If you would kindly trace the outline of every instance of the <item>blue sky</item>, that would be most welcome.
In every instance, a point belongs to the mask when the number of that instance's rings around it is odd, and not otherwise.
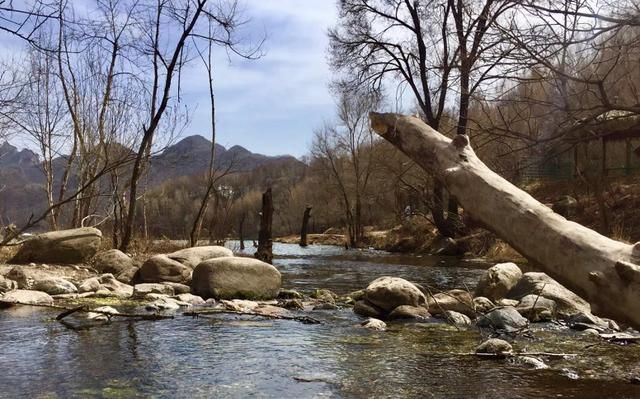
[[[217,142],[227,147],[238,144],[252,151],[269,155],[290,154],[298,157],[307,153],[311,140],[313,129],[333,118],[335,104],[328,90],[331,73],[327,64],[327,29],[336,22],[336,3],[332,0],[244,0],[245,15],[250,18],[250,34],[259,39],[265,32],[268,38],[264,45],[265,56],[257,60],[249,61],[236,57],[229,58],[223,48],[216,49],[214,83],[216,92],[217,132]],[[184,136],[195,134],[210,137],[209,102],[206,73],[203,68],[194,64],[183,82],[183,98],[191,111],[191,124],[184,132]]]

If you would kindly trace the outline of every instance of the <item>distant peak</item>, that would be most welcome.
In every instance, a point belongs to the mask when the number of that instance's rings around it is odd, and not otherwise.
[[[238,154],[249,154],[252,152],[239,145],[235,145],[231,147],[227,150],[230,152]]]

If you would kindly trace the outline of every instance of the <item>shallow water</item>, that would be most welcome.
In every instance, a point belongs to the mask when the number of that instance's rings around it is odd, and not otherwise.
[[[511,361],[480,360],[467,355],[483,337],[477,330],[460,331],[442,324],[391,324],[388,332],[373,332],[356,327],[362,319],[348,309],[333,311],[314,311],[310,315],[325,322],[320,325],[306,325],[291,321],[239,317],[191,318],[178,315],[175,320],[130,322],[120,321],[82,331],[71,330],[50,319],[57,313],[30,307],[19,307],[0,311],[0,397],[65,398],[122,398],[135,397],[176,398],[245,397],[294,398],[329,397],[364,398],[640,398],[640,388],[624,380],[629,373],[639,372],[640,353],[637,347],[622,347],[590,341],[570,339],[573,333],[536,327],[531,337],[517,339],[516,349],[578,353],[578,358],[567,360],[549,360],[550,370],[530,370]],[[484,265],[474,262],[460,262],[430,257],[397,256],[375,251],[348,251],[335,247],[313,246],[303,249],[295,245],[275,244],[274,252],[279,255],[274,262],[283,275],[284,286],[308,292],[318,287],[345,293],[365,287],[368,282],[381,275],[398,276],[440,289],[467,287],[471,290]]]

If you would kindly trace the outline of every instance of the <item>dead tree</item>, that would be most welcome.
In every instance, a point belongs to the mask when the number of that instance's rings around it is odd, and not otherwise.
[[[304,212],[303,217],[301,231],[300,236],[300,240],[299,244],[301,247],[305,247],[308,245],[307,241],[307,237],[308,223],[311,216],[311,212],[312,208],[311,206],[307,206]]]
[[[260,260],[268,263],[272,263],[273,256],[272,247],[272,222],[273,210],[272,191],[270,187],[262,194],[262,207],[259,234],[258,248],[255,257]]]
[[[632,245],[613,240],[559,215],[488,168],[475,154],[466,135],[459,135],[452,141],[416,118],[390,113],[385,114],[371,113],[370,118],[374,130],[412,159],[425,170],[438,176],[448,189],[471,216],[512,246],[545,272],[582,296],[592,304],[594,312],[626,322],[640,328],[640,242]]]

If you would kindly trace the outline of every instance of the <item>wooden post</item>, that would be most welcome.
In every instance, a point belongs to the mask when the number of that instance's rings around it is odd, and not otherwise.
[[[272,263],[273,256],[272,247],[272,217],[273,213],[272,190],[273,189],[269,188],[262,194],[262,206],[261,219],[259,233],[258,248],[255,257],[263,262]]]
[[[312,207],[311,206],[307,206],[304,212],[303,217],[301,230],[300,237],[300,241],[299,245],[302,247],[306,247],[308,245],[307,240],[307,234],[309,218],[310,218],[311,214]]]

